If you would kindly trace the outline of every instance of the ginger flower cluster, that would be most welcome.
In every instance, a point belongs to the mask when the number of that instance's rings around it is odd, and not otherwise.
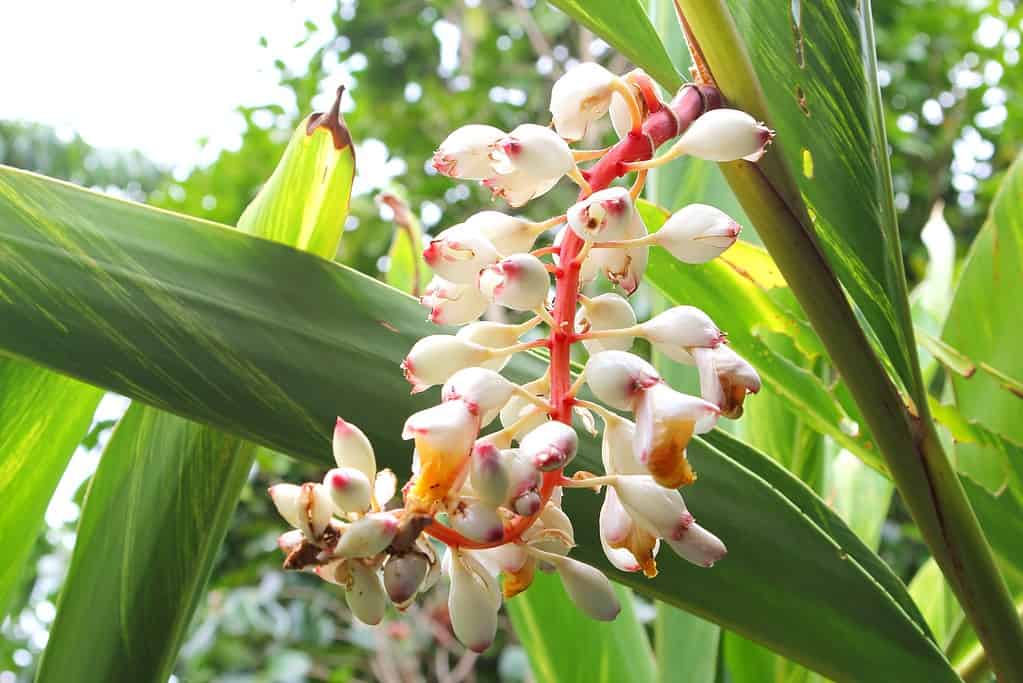
[[[642,281],[650,247],[662,248],[684,263],[705,263],[735,243],[740,225],[715,207],[694,203],[674,213],[657,232],[650,233],[635,205],[649,169],[684,154],[717,161],[758,160],[774,134],[743,112],[722,107],[713,87],[688,85],[665,103],[642,70],[618,77],[597,64],[583,63],[568,71],[554,86],[551,97],[552,127],[526,123],[509,132],[476,123],[457,129],[440,144],[432,162],[437,171],[453,178],[476,180],[515,208],[548,191],[566,175],[580,187],[579,199],[562,214],[540,223],[498,211],[483,211],[437,234],[422,255],[435,274],[422,300],[435,324],[462,326],[455,334],[433,334],[416,342],[401,365],[413,393],[440,386],[440,403],[407,418],[402,437],[413,442],[412,476],[395,503],[396,477],[388,470],[378,471],[372,444],[358,428],[338,418],[332,445],[337,466],[318,483],[276,485],[269,490],[278,511],[295,528],[279,537],[287,568],[309,570],[344,588],[354,616],[369,624],[379,623],[389,602],[401,610],[445,574],[450,582],[448,605],[454,634],[467,647],[482,652],[494,640],[501,601],[528,588],[537,570],[557,572],[574,603],[595,619],[614,619],[620,608],[605,574],[568,556],[575,543],[573,525],[560,506],[565,488],[604,489],[598,532],[607,559],[616,569],[654,576],[661,542],[690,562],[708,568],[727,554],[724,543],[695,520],[678,489],[697,479],[685,453],[692,436],[712,429],[720,417],[738,418],[746,395],[761,388],[757,372],[727,345],[726,334],[699,308],[679,305],[639,324],[628,298]],[[651,364],[629,350],[640,337],[671,359],[698,369],[701,397],[689,396],[670,387]],[[603,473],[563,474],[580,447],[573,416],[585,431],[598,435],[596,415],[601,419]],[[500,373],[512,356],[533,349],[547,350],[550,367],[534,380],[519,385]],[[608,113],[621,140],[606,150],[574,150],[568,145]],[[518,312],[525,321],[513,323],[479,320],[492,304]],[[587,298],[580,289],[601,276],[621,291]],[[570,350],[580,342],[589,356],[581,373],[573,372]],[[542,233],[556,229],[553,246],[533,248]],[[635,172],[632,187],[611,186],[613,179]],[[584,384],[600,403],[577,397]],[[657,147],[677,138],[666,153],[654,159]]]

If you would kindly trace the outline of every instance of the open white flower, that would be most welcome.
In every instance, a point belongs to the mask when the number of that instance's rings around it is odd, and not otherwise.
[[[686,448],[693,434],[704,433],[714,427],[720,410],[714,405],[702,399],[678,392],[663,383],[658,383],[643,391],[635,401],[636,431],[634,446],[636,456],[660,485],[670,488],[675,488],[694,482],[695,476],[686,457]]]
[[[753,367],[727,345],[723,344],[711,349],[692,349],[700,377],[701,394],[704,399],[718,406],[723,416],[734,419],[740,417],[743,412],[743,403],[748,393],[757,393],[761,387],[760,377]]]
[[[628,189],[623,187],[612,187],[592,194],[570,207],[566,215],[568,226],[583,240],[617,240],[626,238],[631,224],[637,219],[635,207]]]
[[[438,325],[460,325],[478,319],[485,311],[489,303],[475,284],[458,284],[450,282],[439,276],[435,276],[425,288],[425,294],[420,298],[420,302],[431,310],[427,319]]]
[[[470,124],[455,130],[443,141],[433,156],[432,165],[440,173],[450,177],[464,179],[483,179],[491,173],[490,156],[491,145],[504,136],[504,132],[492,126],[476,124]]]
[[[568,140],[579,140],[584,136],[589,125],[607,113],[618,77],[600,65],[592,62],[583,62],[572,67],[555,82],[551,92],[550,111],[553,117],[554,126],[560,136]]]
[[[423,258],[436,274],[451,282],[473,286],[481,269],[500,260],[500,255],[491,243],[482,235],[475,231],[468,229],[463,223],[445,230],[435,237],[423,251]]]

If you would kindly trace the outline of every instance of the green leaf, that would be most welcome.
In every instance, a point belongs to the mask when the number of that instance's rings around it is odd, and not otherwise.
[[[909,586],[910,593],[920,608],[938,642],[943,645],[947,644],[955,628],[963,620],[963,613],[947,584],[938,566],[933,559],[928,559],[914,576]]]
[[[121,681],[164,680],[173,669],[178,648],[203,591],[250,466],[254,446],[210,428],[136,403],[131,406],[115,429],[87,495],[66,583],[58,602],[58,612],[38,673],[38,681]]]
[[[0,329],[0,348],[226,429],[263,444],[330,466],[329,436],[336,414],[357,423],[370,435],[385,466],[407,472],[411,448],[399,438],[405,415],[430,404],[436,391],[411,396],[396,366],[416,338],[436,330],[424,321],[420,304],[365,276],[307,254],[195,220],[124,203],[24,173],[0,169],[0,246],[9,262],[21,264],[17,296],[10,296],[11,279],[0,282],[0,316],[12,323]],[[661,574],[654,580],[612,573],[618,579],[647,594],[725,625],[837,680],[864,680],[884,670],[897,679],[956,680],[901,583],[818,497],[769,458],[722,433],[691,443],[690,455],[701,481],[686,492],[691,511],[729,545],[730,555],[712,570],[695,567],[665,551],[660,555]],[[579,558],[607,568],[597,537],[598,495],[566,495],[565,508],[575,521]],[[544,366],[540,360],[523,354],[509,367],[509,378],[520,381],[539,375]],[[599,470],[599,448],[587,438],[575,462],[579,468]],[[274,283],[258,275],[273,271]]]
[[[170,675],[187,626],[204,590],[255,455],[257,446],[235,435],[136,403],[109,442],[86,497],[72,564],[58,603],[58,612],[39,671],[39,681],[164,679]],[[239,230],[331,257],[336,251],[343,228],[354,170],[352,146],[335,110],[300,124],[274,173],[240,218]],[[273,271],[267,270],[250,275],[273,281]],[[84,638],[91,642],[90,648],[80,647]],[[91,636],[102,631],[104,640]]]
[[[1023,209],[1019,203],[1023,192],[1023,155],[1009,170],[992,204],[989,216],[968,254],[943,332],[943,340],[977,364],[982,363],[1010,377],[1023,378],[1023,359],[1017,349],[1018,326],[1023,316],[1023,300],[1018,291],[1019,275],[1023,270]],[[951,376],[957,407],[967,420],[976,421],[1013,442],[1023,445],[1023,396],[1006,389],[1003,382],[985,372],[978,372],[969,377]],[[968,458],[984,457],[978,444],[958,443],[956,453]],[[1018,472],[1023,466],[1017,459],[1015,464]]]
[[[507,608],[517,636],[526,650],[536,680],[563,683],[647,683],[655,679],[653,656],[646,633],[635,612],[631,591],[617,585],[615,589],[623,609],[613,622],[602,622],[591,619],[576,608],[556,575],[538,573],[529,589],[508,601]]]
[[[4,561],[0,566],[0,620],[5,615],[40,531],[48,504],[75,449],[86,433],[103,392],[99,389],[82,384],[72,379],[14,359],[2,358],[0,362],[0,491],[4,492],[4,501],[0,509],[0,538],[4,539]]]
[[[720,627],[709,621],[666,604],[658,603],[654,628],[658,675],[658,683],[714,683],[717,676],[718,658],[721,635]]]
[[[640,0],[548,0],[553,5],[606,40],[615,49],[634,63],[644,68],[649,75],[670,91],[676,90],[684,82],[673,64],[661,40],[651,23]]]

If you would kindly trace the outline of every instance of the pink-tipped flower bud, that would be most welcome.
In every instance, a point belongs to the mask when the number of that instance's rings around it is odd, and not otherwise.
[[[721,108],[708,111],[696,119],[683,134],[677,144],[684,153],[711,161],[724,162],[742,159],[755,162],[764,155],[767,146],[775,136],[773,131],[744,112],[734,109]]]
[[[445,230],[436,236],[423,251],[423,258],[435,273],[446,280],[457,284],[474,285],[481,269],[498,261],[500,255],[492,244],[485,237],[461,224]]]
[[[461,499],[449,510],[449,517],[452,528],[466,538],[481,543],[492,543],[502,540],[504,533],[503,522],[495,507],[488,505],[481,500]]]
[[[511,509],[518,515],[529,517],[534,515],[539,511],[542,504],[542,499],[539,493],[535,490],[530,490],[524,492],[512,500]]]
[[[507,175],[521,173],[533,178],[538,184],[558,179],[575,168],[574,158],[568,145],[556,132],[545,126],[527,123],[519,125],[507,135],[493,143],[490,154],[492,170],[499,175]]]
[[[519,449],[509,449],[501,452],[501,456],[507,469],[509,478],[508,501],[513,501],[526,492],[537,490],[540,486],[542,477],[532,460],[523,455]]]
[[[482,185],[491,191],[494,197],[500,198],[507,202],[511,207],[520,207],[527,203],[534,198],[543,195],[555,186],[560,178],[555,178],[544,181],[538,181],[534,176],[523,171],[518,171],[513,173],[501,175],[496,174],[483,180]]]
[[[611,103],[612,89],[617,77],[601,65],[591,62],[578,63],[570,69],[555,82],[551,92],[550,111],[553,117],[553,124],[558,134],[567,140],[576,141],[584,136],[589,125],[606,114]]]
[[[346,600],[353,615],[360,621],[368,625],[375,625],[380,623],[385,615],[387,598],[377,571],[359,562],[346,562],[348,568],[349,578],[346,593]]]
[[[508,469],[501,451],[493,444],[483,441],[477,441],[473,449],[470,461],[470,470],[469,479],[473,490],[481,501],[495,507],[505,504],[508,498],[510,487],[510,481]]]
[[[368,480],[372,481],[376,475],[376,463],[374,450],[371,443],[364,433],[356,426],[338,417],[335,426],[332,439],[332,448],[335,461],[340,468],[350,467],[357,469],[363,473]]]
[[[388,596],[398,609],[403,609],[409,605],[422,585],[430,568],[429,559],[423,554],[414,550],[403,554],[389,556],[383,568],[383,583]]]
[[[505,255],[527,252],[531,250],[538,236],[544,229],[536,224],[520,217],[512,216],[496,211],[483,211],[475,214],[465,221],[464,226],[468,229],[476,230],[480,234],[490,241],[498,252]]]
[[[447,281],[436,275],[426,287],[424,295],[420,298],[420,302],[431,310],[427,319],[437,325],[459,325],[476,320],[484,313],[489,303],[479,290],[475,284],[461,285]]]
[[[575,321],[576,331],[582,333],[633,327],[636,323],[635,311],[625,298],[613,293],[604,293],[583,303],[577,313]],[[629,351],[634,341],[634,336],[623,336],[621,337],[583,340],[583,344],[589,353],[594,354],[608,350]]]
[[[343,533],[333,552],[334,556],[340,558],[370,558],[380,553],[388,547],[398,531],[398,523],[393,513],[389,512],[369,513],[360,519],[344,527]]]
[[[642,335],[652,343],[661,352],[676,361],[691,364],[695,362],[690,353],[691,348],[713,348],[724,342],[725,336],[709,316],[701,310],[692,306],[676,306],[653,317],[641,325]]]
[[[677,259],[685,263],[696,264],[704,263],[717,257],[735,243],[741,230],[739,224],[725,213],[712,206],[701,204],[690,204],[674,213],[654,235],[655,243],[667,250]]]
[[[465,179],[482,179],[491,174],[490,147],[505,135],[500,129],[488,125],[470,124],[456,129],[443,141],[433,156],[432,165],[440,173],[449,177]]]
[[[522,439],[520,450],[521,455],[532,462],[537,469],[543,471],[550,471],[562,468],[575,457],[578,446],[578,437],[574,429],[569,425],[556,421],[548,421],[530,432]]]
[[[457,337],[489,349],[498,349],[508,347],[516,344],[523,333],[521,326],[487,321],[478,321],[462,327],[457,333]],[[499,371],[505,366],[510,359],[510,355],[501,355],[478,364],[482,367]]]
[[[401,365],[405,377],[412,385],[412,393],[418,393],[438,384],[442,384],[458,371],[465,368],[480,365],[491,358],[493,354],[489,349],[454,335],[431,335],[421,339],[414,345]]]
[[[447,560],[451,580],[448,605],[453,631],[460,642],[474,652],[483,652],[491,645],[496,634],[501,597],[500,589],[495,578],[476,560],[469,555],[450,548]]]
[[[668,540],[680,540],[693,522],[693,517],[688,511],[681,495],[677,490],[663,487],[656,483],[652,477],[644,475],[618,475],[613,485],[620,503],[639,527],[656,536]]]
[[[629,190],[623,187],[612,187],[595,192],[568,209],[566,217],[568,225],[581,239],[589,241],[606,241],[625,239],[630,226],[636,220],[635,209]]]
[[[500,410],[517,391],[518,386],[494,370],[478,367],[474,367],[461,370],[452,375],[442,387],[442,401],[462,400],[470,410],[481,417],[481,425],[485,425],[495,418]]]
[[[550,285],[549,275],[543,262],[531,254],[522,253],[513,255],[482,270],[479,275],[478,284],[483,295],[491,302],[519,311],[531,311],[544,306]]]
[[[591,618],[603,621],[613,621],[622,609],[610,582],[604,574],[594,567],[567,557],[561,557],[553,562],[565,588],[574,604]]]
[[[323,483],[338,511],[344,514],[350,513],[363,514],[370,508],[372,491],[370,482],[361,470],[346,467],[332,469],[325,475]]]
[[[721,540],[710,532],[694,522],[687,528],[679,539],[666,539],[667,543],[679,556],[696,565],[708,568],[712,566],[727,555],[727,549]]]
[[[636,456],[660,485],[670,488],[675,488],[692,483],[696,479],[686,456],[686,449],[693,434],[705,433],[715,425],[720,410],[716,406],[702,399],[678,392],[661,382],[642,392],[635,405],[636,427],[634,447]]]
[[[726,344],[722,344],[712,349],[693,349],[693,353],[699,373],[702,398],[718,406],[723,416],[734,419],[740,417],[743,412],[743,403],[747,393],[758,393],[761,387],[760,377],[753,367]]]
[[[559,506],[550,500],[544,507],[535,524],[523,534],[522,538],[532,547],[542,551],[559,555],[567,555],[575,544],[574,537],[574,531],[571,521]]]
[[[596,397],[609,406],[623,410],[631,410],[640,393],[662,380],[652,365],[635,355],[625,352],[612,350],[595,354],[590,357],[585,368],[586,381]]]

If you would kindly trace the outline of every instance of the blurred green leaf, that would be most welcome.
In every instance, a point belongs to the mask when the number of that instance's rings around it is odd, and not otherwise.
[[[377,202],[388,206],[393,213],[394,233],[388,253],[389,262],[385,280],[391,286],[418,297],[430,280],[431,272],[422,256],[423,248],[423,233],[421,223],[402,197],[392,192],[385,192],[377,196]]]
[[[663,43],[651,23],[640,0],[549,0],[549,2],[600,36],[625,57],[646,70],[648,74],[669,91],[677,89],[683,81],[673,65]]]
[[[561,683],[646,683],[655,679],[653,654],[645,631],[635,612],[631,591],[617,585],[615,589],[623,609],[613,622],[598,622],[578,610],[556,576],[539,572],[529,589],[508,601],[507,608],[517,635],[529,657],[531,667],[537,680]]]
[[[657,683],[714,683],[717,676],[721,630],[716,624],[663,603],[658,603],[654,630],[657,665]]]
[[[5,500],[0,508],[0,538],[4,539],[4,561],[0,566],[0,620],[5,615],[23,570],[40,533],[48,504],[75,449],[87,431],[103,391],[22,361],[3,357],[0,361],[0,489]]]
[[[946,645],[954,630],[963,618],[963,613],[933,558],[927,560],[914,576],[909,586],[909,590],[927,621],[939,644]]]
[[[200,221],[124,203],[24,173],[0,170],[0,242],[22,263],[46,273],[46,277],[17,279],[23,297],[0,297],[0,315],[13,323],[0,330],[0,348],[188,415],[327,467],[331,461],[328,436],[338,413],[360,425],[374,441],[383,464],[405,472],[411,449],[399,439],[405,415],[428,405],[436,391],[412,396],[396,366],[416,338],[432,332],[417,301],[362,275],[313,256]],[[730,555],[712,570],[695,567],[665,551],[659,558],[661,574],[654,580],[611,572],[616,578],[652,596],[711,619],[838,680],[864,680],[880,669],[902,678],[919,676],[931,681],[956,681],[902,584],[820,499],[771,459],[718,431],[691,443],[688,451],[701,482],[686,492],[690,509],[728,544]],[[579,558],[607,568],[597,536],[598,495],[566,496],[565,509],[575,521]],[[524,354],[509,365],[509,378],[519,382],[541,374],[543,362]],[[586,438],[574,465],[599,470],[599,448]],[[35,343],[41,338],[53,339],[57,320],[79,354],[68,354],[64,345]],[[117,335],[96,321],[118,320]],[[81,361],[94,353],[106,363]],[[278,278],[272,283],[261,275],[272,270]]]

